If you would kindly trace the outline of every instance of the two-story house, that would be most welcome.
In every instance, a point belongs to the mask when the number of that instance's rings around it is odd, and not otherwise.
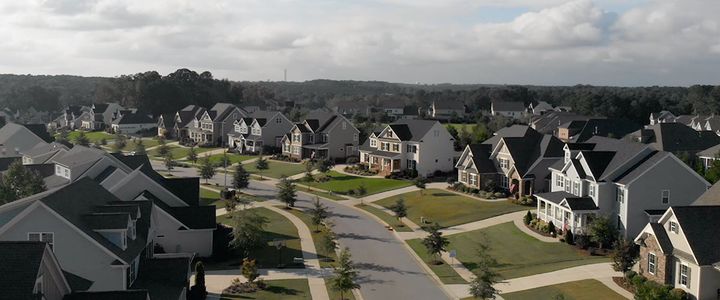
[[[81,116],[81,128],[89,131],[102,130],[112,125],[114,120],[118,117],[119,112],[124,109],[124,108],[117,103],[105,103],[103,104],[94,104],[91,106],[89,111]]]
[[[295,124],[290,130],[282,139],[282,154],[299,160],[308,159],[327,159],[339,161],[353,156],[357,156],[359,140],[359,130],[353,126],[351,122],[341,115],[318,111],[309,114],[303,122]]]
[[[541,134],[527,126],[518,125],[501,129],[492,137],[479,145],[470,145],[466,147],[455,166],[458,170],[458,181],[475,188],[482,188],[489,184],[508,191],[519,196],[547,190],[549,182],[549,172],[547,168],[561,159],[563,143],[554,136],[547,134]]]
[[[92,108],[87,106],[71,105],[62,110],[62,114],[48,124],[48,128],[54,129],[58,129],[63,128],[70,130],[74,130],[80,128],[82,124],[81,121],[81,116],[85,113],[89,112]]]
[[[531,102],[528,107],[528,111],[534,115],[537,116],[545,114],[546,112],[550,112],[555,111],[555,109],[552,105],[545,101],[538,101],[537,105]]]
[[[665,211],[657,221],[652,221],[645,226],[635,239],[635,243],[640,245],[640,258],[637,264],[639,273],[649,280],[665,285],[669,285],[687,292],[689,299],[717,299],[720,295],[720,239],[717,235],[720,227],[720,206],[673,206]]]
[[[702,130],[694,130],[680,123],[658,123],[654,125],[648,125],[641,129],[626,136],[625,139],[633,141],[652,145],[657,150],[670,152],[678,154],[684,152],[693,155],[700,151],[704,150],[716,145],[720,144],[720,137],[715,132]]]
[[[135,134],[155,128],[157,126],[157,122],[148,114],[143,112],[133,111],[135,112],[124,112],[120,111],[116,119],[112,121],[111,128],[114,133],[131,134]]]
[[[510,118],[517,119],[524,117],[526,110],[525,106],[523,102],[515,101],[493,101],[491,104],[491,114],[494,116],[502,116]]]
[[[234,128],[234,123],[237,119],[248,117],[247,113],[236,106],[228,103],[216,103],[213,107],[202,114],[197,123],[190,127],[188,131],[190,139],[196,143],[206,145],[223,146],[228,144],[228,135]]]
[[[360,149],[360,161],[368,165],[370,169],[375,170],[384,175],[394,172],[409,169],[416,170],[420,176],[431,176],[435,171],[447,172],[452,171],[455,152],[453,148],[454,139],[443,125],[434,120],[401,120],[386,126],[379,134],[370,136]]]
[[[433,101],[433,102],[428,111],[428,116],[433,119],[440,120],[449,120],[453,119],[464,118],[466,110],[465,104],[457,101]]]
[[[40,147],[52,142],[53,138],[48,133],[45,126],[40,124],[30,125],[24,125],[13,123],[8,123],[0,129],[0,171],[5,170],[12,162],[21,158],[25,152],[29,152],[32,148]]]
[[[570,230],[576,234],[585,233],[588,224],[598,215],[609,217],[622,236],[627,238],[637,236],[656,210],[664,210],[673,205],[688,205],[707,190],[709,183],[671,153],[655,150],[652,146],[596,136],[591,138],[585,143],[571,143],[564,145],[564,159],[551,166],[552,180],[550,192],[536,194],[538,218],[548,222],[552,222],[559,228]]]
[[[637,130],[642,127],[631,121],[623,119],[592,118],[587,120],[572,120],[557,127],[557,137],[564,142],[583,142],[592,137],[593,136],[601,136],[613,138],[621,138],[632,132]]]
[[[257,153],[263,151],[263,147],[267,147],[280,149],[282,146],[282,140],[285,135],[295,124],[279,111],[259,111],[252,112],[249,117],[239,119],[234,122],[234,128],[232,132],[228,134],[228,147],[237,149],[241,153]]]

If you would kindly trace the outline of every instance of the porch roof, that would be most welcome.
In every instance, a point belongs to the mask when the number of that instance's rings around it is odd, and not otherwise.
[[[254,141],[258,141],[262,140],[262,136],[254,135],[244,135],[244,139],[247,140]]]
[[[302,146],[303,148],[319,150],[327,149],[328,148],[328,144],[326,143],[322,143],[324,144],[307,144]]]
[[[400,156],[402,154],[400,153],[390,152],[386,151],[374,150],[376,151],[371,151],[367,154],[374,156],[378,156],[388,158],[396,158]]]
[[[552,202],[559,205],[563,205],[573,211],[578,211],[597,210],[598,208],[594,201],[591,197],[578,197],[574,195],[564,191],[557,191],[546,193],[536,194],[536,197],[541,198],[544,200]]]

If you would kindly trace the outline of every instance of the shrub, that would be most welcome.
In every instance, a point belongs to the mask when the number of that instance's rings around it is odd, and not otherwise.
[[[350,189],[346,191],[347,195],[355,195],[355,191],[356,193],[355,189]]]
[[[637,272],[631,270],[624,273],[624,277],[628,280],[633,280],[631,279],[638,275]]]
[[[686,291],[682,289],[678,288],[675,288],[670,291],[670,295],[671,299],[676,299],[681,300],[679,299],[685,300],[683,299],[688,299],[688,296]]]
[[[359,159],[358,158],[353,156],[354,157],[348,157],[346,160],[346,164],[354,164],[358,163]]]
[[[556,234],[557,232],[556,233],[556,228],[553,222],[549,222],[548,225],[548,232],[552,234]]]
[[[472,188],[470,191],[470,193],[474,194],[478,194],[480,191],[480,190],[476,188]]]
[[[527,213],[524,218],[523,220],[525,225],[529,225],[532,221],[533,219],[533,217],[530,211],[527,211]]]
[[[590,243],[590,240],[588,236],[583,234],[584,235],[578,235],[574,237],[574,239],[576,246],[582,249],[587,249]]]
[[[313,175],[315,181],[320,183],[329,181],[330,179],[331,178],[327,175],[323,173],[318,173],[320,174]]]
[[[497,192],[492,195],[496,198],[500,198],[505,197],[505,194],[501,192]]]
[[[566,230],[564,238],[566,243],[572,245],[574,242],[574,238],[573,234],[570,230]]]

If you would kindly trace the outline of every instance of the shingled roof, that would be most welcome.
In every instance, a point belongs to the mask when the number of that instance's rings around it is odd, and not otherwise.
[[[496,101],[492,102],[492,107],[494,111],[525,111],[526,108],[524,103],[519,101]]]
[[[717,238],[720,233],[720,206],[673,206],[671,208],[675,217],[676,217],[684,235],[699,265],[710,265],[720,262],[720,238]]]
[[[685,125],[678,123],[661,123],[653,125],[649,125],[644,128],[629,135],[634,140],[642,136],[648,137],[645,142],[652,145],[659,150],[671,152],[682,152],[680,151],[696,152],[704,150],[716,145],[720,144],[720,136],[711,131],[697,131]]]
[[[498,131],[496,136],[482,143],[493,145],[493,150],[501,140],[505,144],[512,157],[516,171],[522,176],[527,175],[534,163],[541,159],[548,158],[560,158],[564,156],[563,143],[558,139],[551,135],[544,135],[539,133],[528,126],[515,125],[504,130]]]
[[[401,120],[388,125],[396,135],[401,141],[420,141],[430,130],[437,122],[433,120]]]
[[[46,243],[40,242],[18,241],[0,241],[0,274],[4,274],[10,277],[0,280],[0,291],[2,291],[2,298],[7,299],[40,299],[39,295],[33,295],[33,291],[35,284],[42,262],[44,252],[46,248]]]

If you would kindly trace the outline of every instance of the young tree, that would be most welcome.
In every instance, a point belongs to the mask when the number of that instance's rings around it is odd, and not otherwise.
[[[236,195],[235,199],[234,201],[238,204],[242,205],[244,210],[245,209],[254,203],[253,199],[246,195],[242,194],[238,192]]]
[[[316,195],[313,208],[310,209],[312,223],[316,226],[315,232],[320,232],[320,226],[329,216],[329,212],[326,206],[322,204]]]
[[[592,241],[598,243],[599,248],[603,250],[603,246],[608,244],[612,242],[616,235],[615,229],[612,224],[609,218],[605,216],[597,216],[589,225],[589,231]]]
[[[613,249],[610,255],[613,261],[613,268],[615,271],[622,272],[623,274],[631,269],[637,260],[639,256],[639,247],[635,244],[629,241],[624,238],[619,238],[613,245]]]
[[[332,163],[330,160],[326,159],[320,159],[322,160],[318,160],[315,164],[316,169],[317,168],[319,172],[323,173],[327,173],[332,167]]]
[[[338,259],[338,266],[333,267],[335,276],[331,280],[332,284],[332,288],[340,292],[341,299],[344,299],[344,295],[352,290],[361,287],[357,282],[359,277],[359,273],[351,259],[351,255],[347,247],[340,252]]]
[[[287,208],[294,207],[296,200],[296,187],[294,183],[286,177],[282,177],[277,185],[278,189],[279,189],[278,194],[278,199],[285,203]]]
[[[167,145],[165,140],[161,138],[159,140],[159,145],[157,149],[157,152],[158,156],[163,157],[165,157],[169,152],[170,154],[170,147]]]
[[[447,246],[450,243],[446,237],[442,236],[442,232],[440,232],[440,226],[437,222],[427,228],[426,231],[430,234],[425,238],[423,239],[422,244],[426,247],[427,251],[433,258],[432,262],[436,264],[440,264],[439,257],[442,251],[445,251]]]
[[[237,212],[234,221],[233,232],[232,236],[233,238],[230,242],[230,246],[242,252],[243,257],[249,257],[251,251],[263,246],[265,240],[264,239],[263,234],[266,224],[270,222],[267,218],[256,213],[251,210],[243,210]]]
[[[135,144],[135,146],[134,151],[135,155],[146,155],[146,149],[144,143],[142,139],[139,139]]]
[[[267,160],[261,155],[260,156],[256,162],[256,168],[259,170],[264,170],[269,168]]]
[[[416,187],[420,189],[420,193],[421,197],[423,196],[423,192],[426,188],[426,179],[422,177],[418,177],[413,182]]]
[[[528,225],[532,222],[533,218],[533,217],[530,211],[527,211],[527,214],[524,216],[523,221],[525,225]]]
[[[233,187],[238,190],[241,189],[247,188],[249,184],[249,174],[245,169],[241,163],[239,163],[235,168],[235,172],[233,176]]]
[[[338,247],[336,234],[332,231],[332,224],[326,224],[323,230],[324,232],[321,239],[321,245],[326,254],[334,253]]]
[[[187,158],[190,161],[194,164],[197,163],[198,158],[197,151],[196,151],[194,146],[191,146],[188,151]]]
[[[390,209],[395,215],[398,220],[402,220],[400,219],[407,216],[407,208],[405,204],[404,200],[401,196],[391,208],[390,206]]]
[[[204,265],[202,261],[198,261],[195,265],[195,272],[194,285],[192,288],[193,294],[196,299],[206,299],[207,293],[205,282],[205,272]]]
[[[469,290],[471,295],[475,298],[486,299],[494,299],[499,292],[494,286],[502,281],[500,275],[491,268],[497,266],[497,261],[489,254],[489,242],[485,236],[481,236],[477,251],[477,267],[476,276],[471,280]]]
[[[209,179],[213,178],[215,174],[215,168],[213,164],[211,162],[208,156],[205,156],[202,160],[199,169],[201,178],[205,179],[207,185]]]
[[[365,184],[361,182],[356,191],[356,195],[360,198],[364,197],[368,193]]]
[[[20,160],[17,160],[11,164],[0,182],[0,194],[0,200],[3,203],[8,203],[20,199],[45,191],[46,187],[42,176],[38,173],[30,170],[25,167]]]
[[[312,174],[313,166],[312,162],[310,161],[308,161],[304,163],[305,169],[305,175],[303,179],[303,180],[307,182],[311,182],[314,181],[314,178]]]
[[[248,282],[252,284],[259,276],[257,265],[255,259],[244,258],[243,261],[241,269],[241,273],[248,281]]]
[[[113,152],[116,153],[120,153],[127,145],[127,139],[124,135],[117,133],[116,133],[114,137],[114,142],[112,146]]]
[[[84,131],[79,131],[79,135],[75,138],[75,143],[76,145],[87,146],[85,147],[89,146],[90,142],[86,135]]]
[[[175,161],[171,153],[169,151],[163,158],[164,165],[166,166],[168,172],[172,172],[171,171],[175,165]]]

